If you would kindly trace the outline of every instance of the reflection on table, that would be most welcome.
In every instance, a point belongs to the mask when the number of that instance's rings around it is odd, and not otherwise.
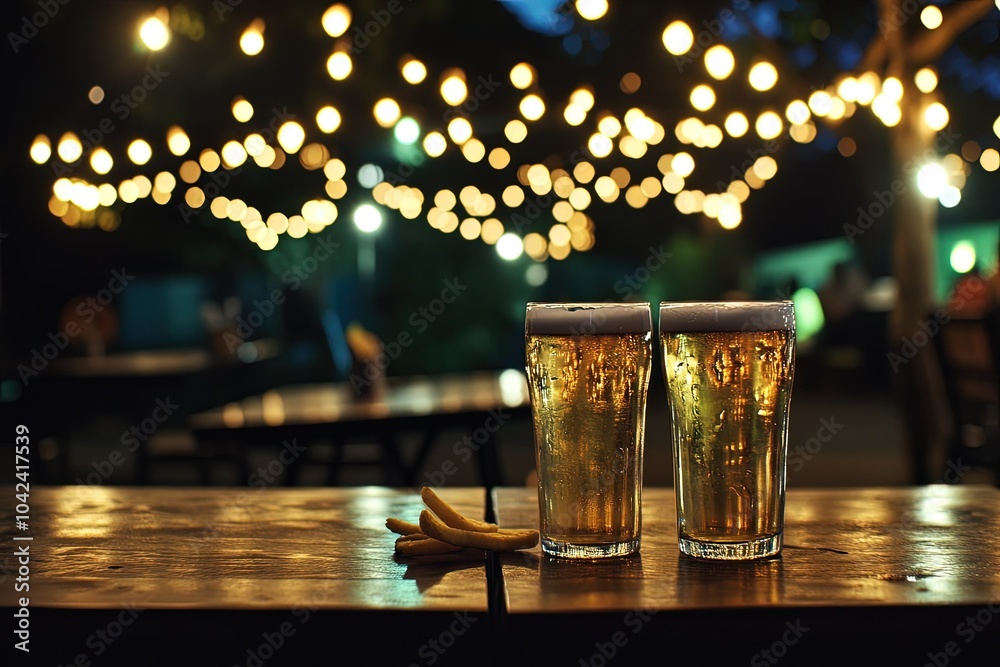
[[[560,655],[577,650],[585,658],[595,651],[595,640],[606,642],[620,629],[630,648],[617,647],[626,662],[663,654],[721,664],[752,662],[755,655],[781,641],[788,622],[810,628],[797,645],[778,646],[799,664],[876,664],[884,657],[894,664],[919,664],[954,640],[970,664],[1000,647],[1000,490],[989,486],[939,486],[905,488],[793,489],[787,492],[785,543],[780,558],[744,562],[704,561],[683,555],[678,551],[673,488],[643,489],[642,548],[637,557],[578,563],[544,556],[538,547],[530,553],[505,555],[500,559],[508,627],[528,646],[545,654],[550,637],[567,633],[580,640],[563,644]],[[500,525],[512,528],[538,526],[537,492],[530,488],[495,488],[493,505]],[[968,615],[998,620],[969,644],[955,629]],[[648,623],[651,629],[642,635],[634,634]]]
[[[405,491],[371,487],[339,489],[104,487],[32,487],[30,531],[14,534],[14,505],[8,502],[0,510],[3,541],[30,549],[30,593],[17,593],[10,578],[0,591],[0,603],[9,619],[23,594],[30,597],[31,655],[40,665],[77,664],[76,655],[84,654],[93,664],[154,665],[247,664],[247,652],[282,643],[278,664],[318,664],[321,657],[367,654],[375,665],[421,663],[420,651],[454,624],[468,637],[463,660],[486,640],[488,598],[484,560],[401,560],[394,557],[394,537],[383,525],[390,515],[414,521],[424,506],[418,495]],[[440,489],[441,496],[467,516],[483,516],[486,490],[479,488]],[[97,655],[95,632],[102,628],[110,639]],[[387,641],[357,643],[360,637],[370,637],[373,627]],[[12,538],[25,536],[33,540],[12,542]],[[15,490],[9,486],[3,489],[10,498]]]

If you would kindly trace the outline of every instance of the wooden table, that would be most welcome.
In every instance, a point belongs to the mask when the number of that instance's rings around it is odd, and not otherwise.
[[[284,439],[293,437],[305,442],[326,441],[338,445],[350,440],[370,439],[380,444],[389,485],[413,486],[419,483],[416,478],[442,429],[460,427],[470,434],[492,435],[492,427],[512,417],[530,414],[530,404],[524,371],[508,369],[457,374],[389,378],[383,395],[361,400],[350,382],[289,385],[192,415],[189,420],[190,427],[202,442],[232,442],[276,445]],[[489,487],[503,485],[501,470],[493,436],[474,445],[483,485]],[[420,445],[412,462],[404,461],[400,450],[399,435],[412,431],[420,433]],[[289,470],[292,484],[296,481],[297,466]]]
[[[485,561],[397,561],[393,555],[394,535],[383,526],[388,515],[415,521],[424,506],[416,492],[373,487],[305,489],[266,488],[32,487],[29,532],[14,531],[14,488],[5,486],[0,516],[5,580],[0,588],[8,650],[11,644],[12,612],[22,594],[30,598],[31,663],[18,651],[16,665],[122,664],[135,665],[249,665],[252,655],[276,654],[266,665],[346,664],[346,656],[365,655],[375,664],[426,664],[425,656],[437,655],[432,641],[448,645],[449,664],[459,664],[486,641],[489,628]],[[485,488],[440,489],[440,494],[469,516],[484,516]],[[24,545],[30,548],[30,592],[14,591],[15,547]],[[25,534],[33,541],[13,541]]]
[[[508,659],[527,653],[569,665],[600,665],[612,651],[623,664],[681,663],[684,659],[707,664],[773,664],[762,651],[786,664],[933,664],[931,656],[958,664],[1000,664],[1000,489],[989,486],[937,486],[904,488],[789,490],[787,495],[785,545],[780,558],[744,563],[701,561],[678,551],[673,489],[644,488],[642,547],[638,556],[597,562],[575,562],[545,557],[537,547],[530,553],[503,555],[501,601],[506,609],[506,630],[519,641]],[[493,502],[500,525],[507,527],[538,526],[537,494],[531,488],[496,488]]]
[[[423,506],[416,492],[375,487],[304,489],[101,487],[32,487],[30,531],[14,531],[13,501],[0,507],[0,539],[5,545],[0,615],[12,622],[21,594],[14,591],[16,537],[30,536],[30,609],[32,659],[2,664],[184,665],[263,666],[330,664],[414,665],[559,665],[706,664],[995,665],[1000,643],[1000,489],[974,486],[932,486],[917,488],[791,490],[788,494],[785,550],[780,558],[743,563],[699,561],[677,551],[672,489],[645,488],[642,552],[632,557],[590,563],[551,559],[534,550],[476,561],[399,562],[392,556],[393,536],[383,526],[387,515],[413,520]],[[493,495],[501,526],[512,528],[537,524],[537,500],[532,488],[498,488]],[[485,512],[485,489],[443,489],[439,492],[462,512],[475,518]]]

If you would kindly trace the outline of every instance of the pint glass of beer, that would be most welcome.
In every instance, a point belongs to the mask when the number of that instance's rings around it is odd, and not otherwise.
[[[544,552],[554,556],[586,559],[628,555],[640,551],[641,508],[640,504],[646,403],[652,360],[652,331],[651,306],[647,303],[528,303],[526,311],[526,368],[532,409],[538,479],[541,544]]]
[[[659,327],[672,437],[679,547],[684,554],[709,559],[746,560],[776,555],[781,551],[785,494],[788,423],[795,355],[795,321],[792,301],[760,302],[661,303]]]

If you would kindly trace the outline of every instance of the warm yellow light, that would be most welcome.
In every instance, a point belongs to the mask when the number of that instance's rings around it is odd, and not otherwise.
[[[529,94],[522,99],[519,105],[519,109],[522,115],[529,121],[535,121],[539,119],[544,115],[545,109],[544,101],[537,94]]]
[[[498,170],[506,168],[510,162],[510,155],[508,151],[500,146],[490,151],[488,159],[490,166]]]
[[[594,177],[596,172],[592,164],[585,161],[583,161],[576,164],[573,169],[573,176],[579,183],[589,183]]]
[[[456,69],[451,69],[444,74],[440,85],[440,93],[444,101],[451,106],[457,106],[461,104],[466,100],[468,93],[464,73]]]
[[[534,71],[531,65],[522,62],[514,66],[510,72],[510,79],[515,88],[523,90],[529,88],[534,81]]]
[[[459,232],[462,237],[467,240],[474,240],[480,237],[481,229],[481,224],[476,218],[467,218],[462,221],[459,228]]]
[[[856,99],[857,103],[864,105],[872,103],[876,95],[881,84],[881,80],[877,74],[869,71],[862,74],[858,79],[858,85],[856,93]]]
[[[401,115],[401,110],[399,104],[394,100],[390,98],[382,98],[375,103],[373,110],[374,116],[380,127],[387,128],[392,127],[399,119]]]
[[[98,147],[91,152],[90,161],[91,167],[95,173],[103,175],[108,173],[113,168],[113,159],[109,152],[102,147]]]
[[[463,143],[461,148],[463,156],[470,162],[477,163],[481,161],[485,155],[485,148],[482,142],[475,138],[471,138],[467,142]]]
[[[327,69],[331,78],[337,81],[341,81],[347,78],[350,74],[353,68],[353,63],[348,53],[341,51],[337,51],[330,56],[327,61]]]
[[[826,116],[831,110],[833,105],[831,95],[825,91],[817,90],[810,95],[808,102],[808,106],[815,115],[820,116]]]
[[[777,83],[778,77],[778,73],[775,67],[770,63],[765,61],[757,63],[751,67],[748,76],[749,82],[752,88],[761,92],[769,90]]]
[[[685,151],[675,154],[671,162],[671,171],[681,177],[686,178],[692,173],[695,167],[695,163],[693,157]]]
[[[573,126],[580,126],[586,119],[586,110],[579,106],[570,104],[565,109],[563,114],[564,118],[568,125]]]
[[[260,133],[251,133],[243,140],[243,145],[248,155],[255,158],[258,158],[263,156],[268,147],[264,138]]]
[[[518,185],[509,185],[504,190],[501,197],[504,204],[510,208],[514,208],[519,206],[523,203],[525,198],[524,192]]]
[[[810,116],[810,111],[808,106],[803,100],[793,100],[786,108],[785,116],[791,124],[802,124],[809,120]]]
[[[777,171],[777,163],[773,157],[766,155],[757,159],[752,167],[753,171],[759,179],[766,181],[774,177]]]
[[[164,171],[157,174],[154,179],[154,189],[164,193],[171,193],[176,186],[176,179],[171,172]]]
[[[676,195],[684,189],[685,179],[671,171],[669,171],[662,177],[662,183],[664,191]]]
[[[512,143],[520,143],[527,137],[527,126],[521,121],[516,119],[508,122],[505,126],[504,132],[507,139]]]
[[[166,47],[170,40],[171,34],[168,25],[169,17],[165,9],[159,11],[156,16],[151,16],[145,19],[140,26],[139,31],[140,38],[146,47],[152,51],[159,51]]]
[[[815,124],[811,121],[805,123],[800,125],[792,125],[789,130],[790,135],[795,142],[805,144],[811,142],[816,136],[817,132]]]
[[[469,140],[473,134],[473,129],[471,124],[465,117],[454,117],[448,124],[447,131],[452,140],[457,144],[462,144]]]
[[[712,107],[715,103],[716,99],[715,93],[710,86],[704,84],[700,84],[693,89],[690,95],[690,101],[693,107],[700,111],[706,111]]]
[[[419,84],[424,81],[427,75],[427,71],[426,67],[421,61],[414,59],[409,59],[404,62],[401,69],[401,73],[405,81],[413,85]]]
[[[242,97],[237,97],[232,104],[231,110],[234,117],[238,122],[245,123],[251,119],[254,113],[253,107],[251,103]]]
[[[902,83],[897,77],[888,77],[883,82],[880,94],[893,102],[898,103],[902,99],[904,92]]]
[[[227,169],[233,169],[242,165],[247,160],[247,153],[244,147],[240,142],[234,141],[228,141],[222,148],[220,152],[223,164]]]
[[[737,111],[729,114],[726,118],[724,125],[726,130],[732,137],[737,138],[744,136],[749,128],[749,124],[748,120],[744,114]]]
[[[837,95],[847,102],[854,102],[858,101],[859,84],[857,79],[853,77],[846,77],[837,84]]]
[[[133,163],[140,166],[145,164],[151,159],[152,153],[151,147],[145,140],[137,139],[130,143],[127,150],[127,154]]]
[[[598,129],[600,133],[610,138],[614,138],[621,132],[622,126],[620,121],[613,116],[609,115],[602,118],[598,123]]]
[[[221,164],[221,159],[216,151],[209,149],[207,149],[202,151],[199,157],[199,164],[202,170],[206,172],[213,172],[218,169]]]
[[[947,108],[939,102],[935,102],[925,107],[923,115],[925,123],[934,131],[939,131],[943,129],[947,126],[950,117]]]
[[[981,153],[979,161],[982,167],[985,171],[992,172],[997,171],[1000,167],[1000,152],[993,148],[988,148]]]
[[[325,106],[318,110],[316,117],[317,127],[324,133],[328,134],[332,133],[338,129],[341,123],[341,115],[335,107],[331,106]]]
[[[44,164],[51,156],[51,144],[49,139],[46,135],[40,134],[34,139],[29,152],[31,159],[38,164]]]
[[[769,140],[777,137],[782,133],[783,125],[780,115],[772,111],[767,111],[759,115],[755,123],[755,129],[757,133],[762,139]]]
[[[670,54],[677,56],[683,55],[689,51],[693,45],[694,41],[694,36],[690,27],[682,21],[677,20],[671,23],[666,27],[662,35],[662,40],[665,47]]]
[[[183,129],[178,126],[173,126],[168,129],[167,136],[167,142],[168,148],[173,155],[179,156],[185,155],[190,149],[191,143],[189,138],[186,134]]]
[[[587,87],[582,87],[573,91],[570,97],[569,103],[580,107],[586,111],[590,111],[593,107],[595,102],[595,98],[592,90]]]
[[[594,133],[588,140],[588,151],[596,158],[603,158],[609,156],[613,148],[613,144],[610,138],[600,133]]]
[[[426,135],[422,143],[424,150],[430,157],[438,157],[445,152],[447,145],[447,140],[440,132],[434,131]]]
[[[943,21],[943,16],[940,8],[935,5],[927,5],[922,10],[920,14],[920,19],[923,25],[929,30],[933,30],[939,27]]]
[[[576,0],[575,4],[577,11],[582,18],[589,21],[594,21],[603,17],[608,12],[608,4],[607,0]]]
[[[999,115],[995,121],[994,120],[993,126],[993,130],[995,135],[999,138],[1000,138],[1000,117]]]
[[[247,29],[242,34],[240,40],[240,48],[247,56],[256,56],[261,52],[264,46],[264,21],[260,19],[255,19]]]
[[[289,154],[294,154],[300,149],[305,139],[305,133],[303,127],[298,123],[294,121],[287,121],[278,128],[277,135],[277,139],[279,144],[284,151]]]
[[[57,146],[57,153],[60,159],[66,163],[73,163],[82,157],[83,147],[81,142],[75,133],[71,132],[67,132],[62,135]]]
[[[727,47],[721,44],[710,47],[705,53],[704,60],[706,69],[710,75],[715,79],[720,80],[726,79],[732,72],[735,66],[735,60],[732,51]]]
[[[930,93],[937,87],[938,79],[936,72],[932,69],[928,67],[924,67],[917,71],[914,77],[915,84],[920,91],[924,93]]]
[[[345,4],[338,3],[327,8],[323,15],[321,20],[324,31],[331,37],[336,38],[344,34],[350,25],[351,19],[351,13],[349,8]]]

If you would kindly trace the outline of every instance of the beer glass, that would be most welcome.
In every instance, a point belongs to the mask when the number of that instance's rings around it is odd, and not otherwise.
[[[646,403],[653,348],[650,303],[528,303],[525,324],[526,366],[532,411],[536,456],[542,551],[550,555],[571,558],[598,558],[629,555],[639,551],[641,526],[640,504]]]
[[[684,554],[709,559],[746,560],[776,555],[781,551],[785,496],[788,423],[795,357],[795,321],[793,302],[661,302],[659,329],[671,427],[679,548]]]

